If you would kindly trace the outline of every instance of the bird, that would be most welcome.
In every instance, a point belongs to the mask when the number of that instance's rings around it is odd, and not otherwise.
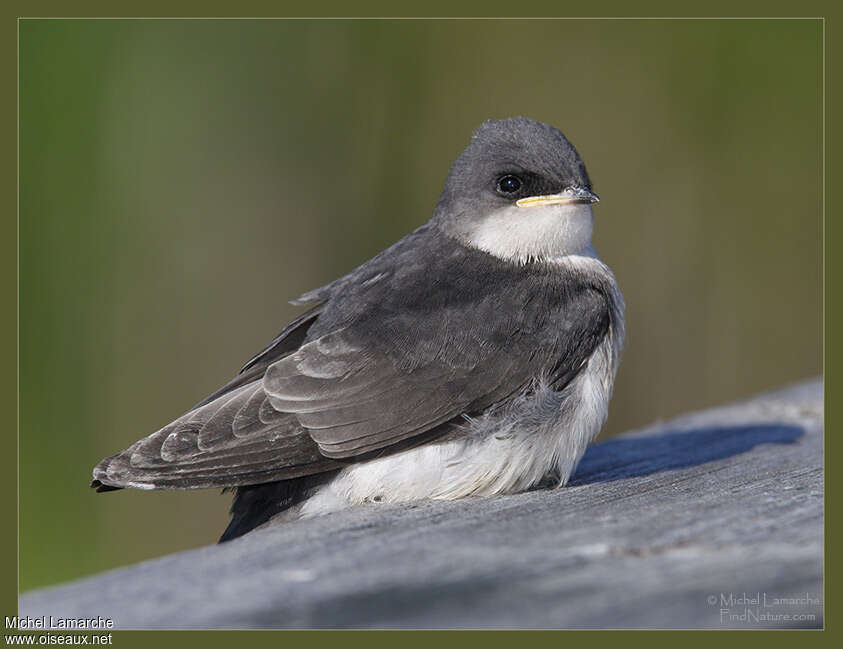
[[[258,528],[322,515],[365,503],[403,503],[419,500],[493,496],[566,485],[585,450],[604,425],[624,342],[624,300],[612,270],[600,260],[592,242],[596,196],[579,152],[556,127],[523,117],[483,121],[451,167],[431,219],[349,273],[290,302],[309,308],[288,324],[228,382],[177,419],[95,466],[91,486],[97,490],[222,488],[233,493],[229,523],[219,541],[224,543]]]

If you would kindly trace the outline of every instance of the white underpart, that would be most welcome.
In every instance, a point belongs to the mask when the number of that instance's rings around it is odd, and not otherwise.
[[[427,498],[452,499],[468,496],[485,496],[522,491],[533,487],[550,475],[560,485],[566,484],[589,443],[599,432],[605,421],[623,341],[623,301],[610,270],[592,255],[571,255],[560,259],[558,263],[609,278],[613,287],[613,326],[580,373],[562,392],[556,392],[543,383],[529,396],[522,396],[506,408],[465,423],[466,436],[457,440],[435,443],[345,468],[329,483],[322,487],[302,505],[299,516],[305,517],[327,513],[365,502],[403,502]]]
[[[573,204],[540,205],[528,207],[509,206],[493,212],[473,224],[462,236],[467,244],[504,259],[523,263],[529,259],[560,260],[570,255],[581,255],[594,256],[591,241],[593,226],[593,216],[590,204],[577,203]]]

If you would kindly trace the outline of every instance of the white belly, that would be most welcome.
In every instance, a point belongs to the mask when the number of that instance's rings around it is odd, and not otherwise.
[[[302,505],[299,515],[305,517],[322,514],[365,502],[403,502],[427,498],[454,499],[469,496],[486,496],[527,490],[551,475],[561,486],[567,482],[589,443],[599,432],[606,418],[617,364],[617,342],[610,333],[593,353],[586,367],[562,392],[556,392],[542,384],[528,397],[522,397],[505,408],[463,424],[467,434],[461,439],[439,443],[434,442],[386,457],[346,467],[330,482],[322,487]]]

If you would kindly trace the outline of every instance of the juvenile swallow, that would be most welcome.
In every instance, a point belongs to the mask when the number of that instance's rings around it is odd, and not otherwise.
[[[624,338],[624,301],[612,272],[598,257],[592,242],[594,193],[584,164],[572,144],[554,127],[521,117],[482,123],[451,168],[431,220],[346,275],[293,301],[310,308],[291,322],[230,381],[181,417],[95,466],[92,484],[99,492],[122,488],[155,489],[234,488],[231,521],[220,540],[224,542],[265,524],[323,514],[365,502],[399,502],[514,493],[542,485],[564,485],[605,421]]]

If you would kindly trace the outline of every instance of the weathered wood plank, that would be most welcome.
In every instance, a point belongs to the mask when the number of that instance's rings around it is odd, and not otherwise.
[[[421,503],[408,506],[372,505],[321,518],[260,530],[227,544],[180,553],[61,586],[25,594],[20,601],[20,615],[111,617],[118,628],[391,627],[821,627],[823,606],[822,528],[823,524],[822,382],[810,381],[734,405],[697,413],[618,437],[589,449],[570,487],[490,499]]]

